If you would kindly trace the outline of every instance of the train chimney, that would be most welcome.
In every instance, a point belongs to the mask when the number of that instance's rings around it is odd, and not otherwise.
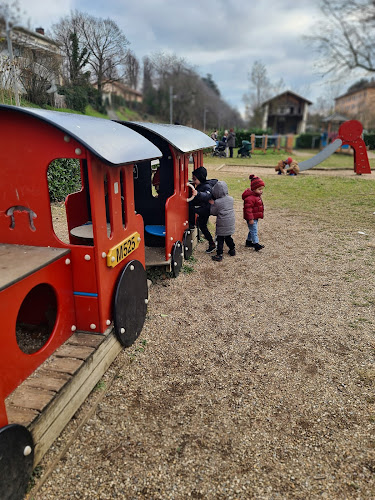
[[[35,31],[40,34],[43,35],[45,34],[45,32],[44,28],[40,27],[37,27]]]

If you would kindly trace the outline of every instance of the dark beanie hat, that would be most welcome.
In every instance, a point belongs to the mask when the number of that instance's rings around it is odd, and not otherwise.
[[[201,166],[194,170],[193,171],[192,173],[201,183],[206,181],[207,175],[207,171],[205,167]]]
[[[262,179],[252,174],[249,177],[249,178],[251,182],[251,190],[253,191],[258,188],[262,186],[265,186],[265,184]]]

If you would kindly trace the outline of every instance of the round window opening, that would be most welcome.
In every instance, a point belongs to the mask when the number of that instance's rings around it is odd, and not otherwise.
[[[29,354],[35,353],[43,347],[47,342],[55,326],[57,314],[57,299],[54,289],[49,284],[40,284],[29,291],[22,303],[17,317],[16,328],[16,338],[18,346],[24,353]]]

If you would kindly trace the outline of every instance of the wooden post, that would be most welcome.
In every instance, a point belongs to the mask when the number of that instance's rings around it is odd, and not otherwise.
[[[292,152],[293,144],[293,136],[294,135],[290,134],[288,135],[287,136],[286,148],[286,152],[290,153]]]
[[[269,135],[263,135],[263,151],[265,154],[267,150],[268,136]]]
[[[250,137],[251,145],[251,150],[254,151],[255,151],[255,134],[251,134],[251,139]]]

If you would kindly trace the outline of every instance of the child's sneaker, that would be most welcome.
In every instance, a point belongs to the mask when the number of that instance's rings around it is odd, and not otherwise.
[[[229,255],[231,256],[235,256],[236,254],[236,252],[234,248],[232,250],[231,248],[228,252]]]
[[[207,254],[212,253],[216,248],[216,247],[215,243],[211,244],[210,244],[206,251]]]
[[[221,255],[214,255],[213,257],[212,255],[212,260],[219,262],[221,262],[223,260],[223,256]]]
[[[245,246],[248,247],[254,247],[254,245],[251,241],[247,240],[246,241]]]
[[[254,250],[258,252],[259,251],[264,248],[264,245],[258,244],[260,243],[256,243],[252,246],[254,246]]]

